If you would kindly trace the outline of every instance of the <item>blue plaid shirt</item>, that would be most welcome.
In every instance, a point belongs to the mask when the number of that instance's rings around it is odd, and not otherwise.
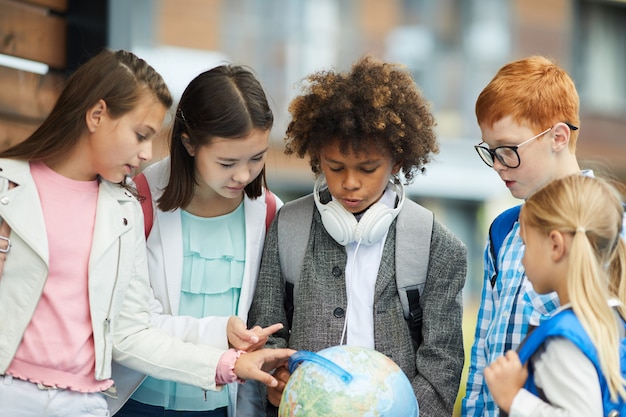
[[[477,322],[474,342],[472,350],[465,396],[462,401],[462,417],[499,417],[499,410],[488,390],[483,374],[484,368],[507,351],[512,349],[516,350],[528,331],[528,324],[536,326],[549,317],[559,306],[559,301],[556,293],[541,295],[536,293],[527,278],[522,263],[524,246],[519,234],[519,223],[515,222],[514,226],[506,237],[497,255],[498,275],[494,286],[491,285],[491,278],[494,274],[494,260],[491,255],[489,239],[484,252],[484,282]],[[626,240],[626,212],[623,221],[622,237]],[[581,175],[595,176],[592,170],[582,170]]]
[[[488,240],[484,253],[485,274],[480,306],[470,364],[465,396],[462,402],[462,417],[499,417],[499,410],[488,390],[483,377],[483,370],[489,364],[509,350],[516,349],[527,334],[529,324],[537,325],[559,307],[558,296],[554,293],[539,295],[533,289],[525,274],[522,262],[524,246],[519,235],[519,224],[517,221],[504,241],[497,257],[498,267],[498,275],[494,286],[491,285],[491,278],[494,274],[494,263],[489,248],[490,243]]]

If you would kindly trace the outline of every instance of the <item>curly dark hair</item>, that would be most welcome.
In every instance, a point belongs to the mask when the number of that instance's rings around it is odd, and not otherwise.
[[[345,73],[329,70],[316,72],[306,77],[302,94],[293,99],[289,106],[291,120],[287,128],[285,155],[295,154],[302,158],[309,155],[312,172],[320,174],[320,148],[337,139],[342,152],[366,153],[373,147],[392,156],[395,162],[400,162],[402,173],[407,184],[413,180],[416,171],[424,172],[425,166],[439,149],[434,128],[436,121],[430,110],[430,104],[424,97],[407,69],[402,65],[383,62],[371,56],[364,56],[353,65],[351,71]]]

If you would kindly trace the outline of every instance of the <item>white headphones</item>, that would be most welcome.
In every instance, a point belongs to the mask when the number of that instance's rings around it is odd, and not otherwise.
[[[371,245],[381,239],[385,234],[403,206],[405,198],[405,190],[401,183],[397,185],[392,179],[388,182],[399,198],[397,207],[390,208],[380,201],[370,206],[359,221],[336,200],[332,200],[326,204],[321,203],[319,195],[320,190],[326,187],[326,181],[324,175],[320,175],[315,182],[313,194],[316,207],[320,213],[323,225],[330,236],[340,244],[344,246],[352,242],[360,242],[364,245]]]

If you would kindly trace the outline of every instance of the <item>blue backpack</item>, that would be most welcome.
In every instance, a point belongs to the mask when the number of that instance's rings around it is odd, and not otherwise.
[[[626,402],[619,396],[617,402],[611,402],[607,381],[601,371],[596,349],[577,317],[570,308],[555,315],[528,334],[518,349],[519,356],[522,363],[527,363],[530,358],[543,343],[550,337],[564,337],[572,341],[590,360],[596,369],[599,379],[603,403],[603,417],[611,417],[626,416]],[[621,374],[626,377],[626,338],[622,337],[620,347],[620,354]],[[524,388],[536,395],[540,394],[534,382],[533,368],[529,366],[529,374]]]
[[[522,204],[510,208],[498,215],[491,224],[489,230],[490,252],[494,261],[494,274],[491,278],[491,284],[494,288],[498,274],[498,266],[497,257],[504,240],[512,229],[514,224],[518,219]]]

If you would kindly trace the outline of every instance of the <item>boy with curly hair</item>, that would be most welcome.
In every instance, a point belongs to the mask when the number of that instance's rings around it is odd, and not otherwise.
[[[307,76],[304,91],[292,101],[289,108],[292,118],[286,132],[286,153],[309,158],[312,170],[317,177],[313,194],[288,203],[278,214],[267,236],[257,287],[249,315],[249,325],[282,322],[285,327],[270,338],[267,345],[314,351],[341,344],[361,346],[380,351],[394,360],[410,379],[422,417],[451,415],[457,394],[464,360],[462,330],[462,291],[466,274],[467,254],[465,245],[438,221],[430,220],[432,231],[425,284],[418,300],[424,314],[419,334],[413,337],[404,317],[396,280],[397,262],[415,256],[417,252],[396,254],[397,238],[409,240],[397,227],[398,213],[417,203],[405,199],[402,177],[407,184],[423,169],[438,148],[430,106],[405,68],[367,56],[355,63],[350,72],[320,71]],[[296,233],[299,229],[310,233],[293,293],[286,285],[279,245],[279,228]],[[296,219],[285,225],[284,210],[305,199],[313,211],[310,225]],[[268,390],[269,403],[278,407],[289,371],[282,369],[273,374],[280,382],[278,388]]]

